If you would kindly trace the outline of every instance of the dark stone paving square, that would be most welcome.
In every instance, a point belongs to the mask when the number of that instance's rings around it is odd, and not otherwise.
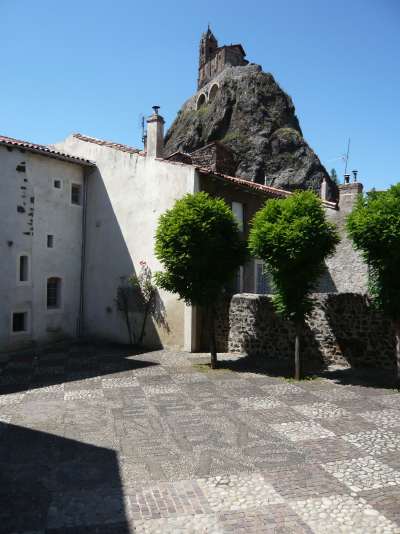
[[[334,477],[328,473],[317,464],[307,464],[303,465],[298,465],[284,466],[266,469],[262,471],[265,480],[273,485],[274,489],[283,497],[288,500],[305,499],[315,497],[320,497],[338,494],[349,493],[348,488],[342,484]]]
[[[314,440],[310,440],[304,443],[304,451],[305,461],[308,463],[319,463],[321,464],[329,462],[333,462],[339,460],[344,460],[358,458],[366,454],[362,452],[356,447],[351,445],[338,437],[329,437],[324,439]]]
[[[218,525],[221,527],[224,534],[235,534],[239,533],[248,534],[313,534],[313,532],[290,507],[284,504],[272,504],[259,510],[238,512],[234,511],[229,511],[218,514]]]
[[[400,532],[400,493],[398,485],[393,487],[387,487],[360,492],[360,496],[370,505],[376,510],[377,510],[388,519],[396,523],[399,527]]]
[[[348,413],[350,414],[348,415],[332,419],[324,419],[321,423],[323,427],[334,432],[338,436],[345,434],[361,432],[373,430],[377,428],[375,424],[367,421],[361,417],[357,414]]]

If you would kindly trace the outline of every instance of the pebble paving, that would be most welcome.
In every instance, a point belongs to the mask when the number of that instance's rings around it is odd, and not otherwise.
[[[135,533],[188,534],[319,534],[341,533],[356,534],[400,534],[400,395],[395,388],[372,386],[354,378],[342,384],[331,375],[294,383],[274,374],[232,365],[240,358],[223,354],[224,368],[212,372],[196,364],[208,362],[207,356],[163,351],[135,354],[109,347],[76,346],[39,355],[25,354],[0,357],[0,534],[131,534]]]

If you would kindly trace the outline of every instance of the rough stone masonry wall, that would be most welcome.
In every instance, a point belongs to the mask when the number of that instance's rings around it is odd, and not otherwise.
[[[313,298],[315,302],[314,310],[308,319],[303,337],[303,355],[306,360],[326,364],[349,364],[356,367],[376,367],[393,368],[395,364],[395,356],[394,333],[389,322],[378,312],[371,307],[367,296],[352,293],[340,294],[314,294]],[[290,323],[279,318],[274,311],[270,295],[239,294],[232,297],[230,301],[226,300],[220,305],[216,327],[218,352],[237,352],[260,356],[277,361],[292,360],[294,347],[294,328]]]

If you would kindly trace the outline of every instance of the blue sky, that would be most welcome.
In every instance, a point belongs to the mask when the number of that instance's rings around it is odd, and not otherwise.
[[[357,168],[366,187],[384,188],[400,179],[400,0],[230,0],[175,1],[95,0],[69,0],[65,2],[21,0],[0,0],[0,133],[40,143],[51,143],[62,139],[73,131],[140,147],[140,114],[150,115],[152,105],[159,104],[168,126],[184,101],[196,91],[198,40],[209,22],[220,44],[242,43],[249,59],[273,74],[280,85],[293,99],[305,138],[329,170],[334,166],[341,176],[345,165],[339,158],[346,151],[347,139],[351,138],[350,169]]]

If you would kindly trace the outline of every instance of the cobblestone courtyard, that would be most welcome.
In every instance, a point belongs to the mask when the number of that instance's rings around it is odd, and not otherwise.
[[[233,371],[228,369],[204,372],[204,367],[193,365],[202,359],[191,355],[159,351],[132,356],[125,356],[113,348],[96,353],[93,349],[74,347],[68,351],[42,355],[37,358],[22,356],[1,359],[0,368],[0,532],[17,534],[218,533],[275,534],[312,533],[400,533],[400,394],[391,388],[367,387],[351,380],[345,385],[331,379],[321,378],[298,383],[250,370]]]

